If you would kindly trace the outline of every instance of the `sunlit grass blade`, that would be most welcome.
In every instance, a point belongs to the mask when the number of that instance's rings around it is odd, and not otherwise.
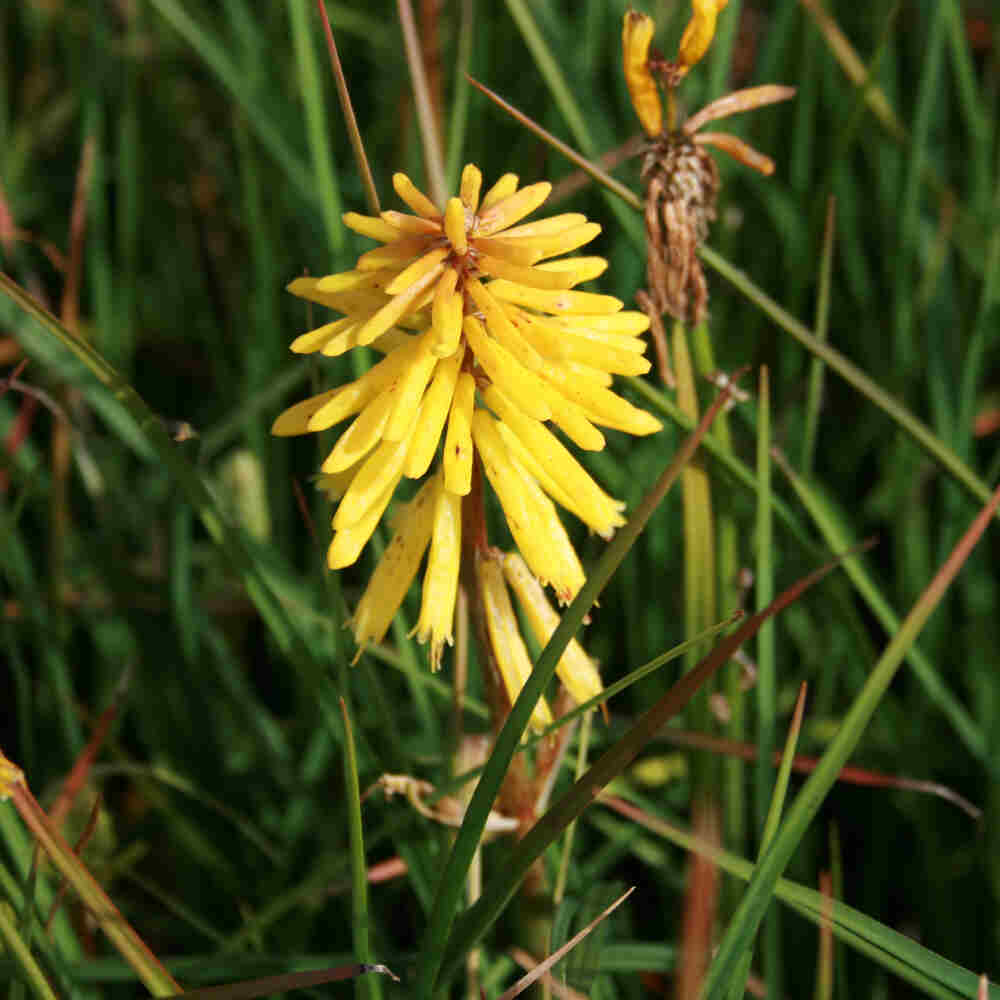
[[[755,933],[768,906],[777,880],[826,796],[838,773],[857,743],[908,650],[982,535],[1000,503],[999,487],[989,502],[977,516],[925,590],[888,646],[843,720],[817,769],[797,796],[780,831],[762,859],[716,953],[704,989],[706,1000],[721,998],[740,954]]]
[[[370,974],[387,975],[397,982],[399,978],[383,964],[357,963],[333,968],[287,973],[217,986],[189,990],[178,994],[170,1000],[180,1000],[181,996],[187,1000],[253,1000],[257,997],[323,985],[328,983],[363,977],[362,981],[370,979]]]

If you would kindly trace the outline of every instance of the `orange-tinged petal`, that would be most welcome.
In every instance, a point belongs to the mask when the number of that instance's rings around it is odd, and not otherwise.
[[[400,230],[383,219],[363,215],[353,212],[347,212],[342,215],[342,221],[344,225],[361,235],[371,238],[383,243],[389,243],[399,240],[402,235]]]
[[[568,272],[559,273],[542,271],[533,267],[520,266],[482,253],[479,258],[479,269],[489,277],[503,278],[532,287],[551,290],[570,289],[578,281],[572,273]]]
[[[402,233],[409,235],[439,235],[443,232],[440,221],[407,214],[392,210],[388,210],[380,213],[382,220],[398,229]]]
[[[592,241],[601,231],[601,226],[596,223],[587,222],[554,234],[521,237],[517,240],[518,244],[531,248],[536,255],[536,261],[570,252]],[[506,231],[503,236],[507,236]]]
[[[679,48],[679,61],[685,66],[689,67],[697,63],[704,56],[715,34],[718,14],[727,6],[728,0],[692,0],[693,14],[682,36]]]
[[[555,235],[569,230],[587,222],[586,216],[580,213],[563,213],[558,215],[525,223],[515,227],[504,230],[502,235],[493,239],[508,240],[515,240],[525,237],[548,236]]]
[[[617,312],[622,309],[623,303],[618,299],[611,296],[575,291],[549,291],[534,289],[502,279],[498,279],[490,283],[488,290],[496,297],[515,304],[526,306],[545,312],[557,313],[586,313],[605,314]]]
[[[357,270],[364,271],[394,269],[397,275],[401,268],[406,266],[416,258],[422,256],[429,248],[429,238],[413,235],[373,249],[361,255],[357,262]]]

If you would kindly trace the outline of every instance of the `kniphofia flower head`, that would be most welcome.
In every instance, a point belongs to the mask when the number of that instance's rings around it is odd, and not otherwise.
[[[643,435],[659,430],[660,422],[610,391],[613,373],[640,374],[649,369],[640,335],[649,325],[643,313],[623,311],[620,299],[574,288],[604,272],[607,263],[600,257],[559,257],[592,241],[601,228],[575,212],[524,222],[545,200],[552,186],[542,182],[519,188],[515,174],[505,174],[482,196],[480,171],[471,164],[463,170],[459,195],[439,208],[403,174],[393,176],[394,189],[411,212],[387,211],[375,217],[346,213],[344,224],[383,245],[362,254],[353,270],[320,278],[298,278],[288,286],[293,293],[344,315],[295,339],[292,351],[336,356],[368,344],[386,356],[357,380],[292,406],[275,421],[273,433],[283,435],[320,431],[354,417],[323,464],[320,484],[338,501],[328,561],[333,569],[356,561],[403,478],[422,479],[442,452],[434,473],[396,520],[396,533],[353,617],[357,641],[381,639],[430,546],[418,637],[432,642],[432,662],[437,665],[443,641],[450,640],[461,543],[460,499],[470,493],[475,453],[499,499],[513,538],[532,573],[565,603],[575,596],[585,576],[554,505],[562,505],[606,538],[623,522],[621,505],[600,489],[549,426],[550,422],[582,449],[600,450],[606,442],[600,426]]]

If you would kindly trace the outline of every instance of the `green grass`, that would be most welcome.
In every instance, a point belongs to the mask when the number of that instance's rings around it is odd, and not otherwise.
[[[459,835],[368,789],[383,772],[410,774],[453,794],[452,650],[437,676],[408,632],[419,607],[412,593],[387,644],[350,665],[355,649],[343,625],[374,566],[374,552],[332,577],[323,568],[331,510],[309,485],[322,446],[269,436],[270,421],[288,403],[356,375],[357,358],[295,359],[286,345],[319,321],[282,288],[295,276],[340,271],[371,244],[339,225],[341,211],[367,211],[313,0],[54,4],[33,0],[0,10],[0,379],[30,359],[0,398],[0,650],[0,745],[47,807],[119,690],[120,708],[90,776],[102,822],[83,860],[162,964],[185,985],[220,983],[370,960],[387,964],[404,980],[357,979],[362,995],[409,996],[444,969],[436,995],[465,996],[465,951],[475,943],[489,997],[517,978],[509,953],[527,924],[516,876],[539,858],[554,885],[570,820],[578,815],[554,927],[566,940],[619,884],[639,886],[567,976],[595,998],[633,998],[669,990],[679,961],[688,851],[709,852],[724,872],[709,995],[729,997],[747,956],[780,995],[808,996],[819,981],[820,872],[835,872],[833,996],[972,996],[980,972],[1000,979],[1000,676],[996,518],[917,635],[911,612],[996,485],[1000,402],[1000,25],[986,3],[827,0],[825,7],[861,60],[850,67],[800,0],[728,3],[714,47],[680,91],[689,111],[737,85],[793,83],[798,99],[722,123],[777,162],[767,180],[720,156],[720,211],[703,256],[712,298],[706,338],[691,338],[700,414],[715,392],[698,372],[752,366],[741,385],[752,394],[704,439],[713,513],[688,522],[678,488],[668,492],[634,540],[625,529],[610,549],[565,518],[594,584],[611,573],[583,639],[608,685],[659,658],[737,608],[753,609],[863,538],[879,540],[778,615],[745,651],[759,662],[758,685],[742,693],[738,664],[724,666],[717,687],[737,710],[728,726],[700,707],[687,717],[718,735],[780,749],[800,683],[810,686],[798,752],[824,758],[809,780],[792,776],[779,825],[764,851],[760,835],[774,770],[696,754],[649,788],[628,758],[673,754],[637,721],[650,706],[674,703],[678,664],[642,671],[610,701],[610,724],[595,719],[576,791],[574,743],[552,795],[553,810],[519,846],[503,836],[482,844],[483,898],[467,909],[463,890],[484,822],[532,707],[519,700]],[[588,158],[613,149],[638,131],[621,75],[621,4],[464,3],[443,5],[433,28],[440,60],[428,75],[448,183],[472,160],[489,184],[508,169],[526,182],[567,177],[576,168],[465,83],[463,68]],[[0,976],[15,998],[135,995],[137,976],[103,936],[89,933],[72,890],[45,929],[59,880],[48,865],[32,868],[31,838],[11,804],[0,804]],[[425,185],[423,137],[395,3],[326,5],[383,208],[399,208],[390,177],[398,169]],[[663,432],[640,440],[609,432],[607,451],[582,458],[609,492],[637,510],[696,422],[653,374],[619,381],[623,393],[664,419]],[[602,223],[594,245],[612,264],[594,287],[631,302],[645,282],[643,225],[634,205],[592,184],[558,206]],[[836,783],[841,762],[947,784],[984,810],[980,826],[939,798]],[[76,302],[64,303],[77,172],[91,147]],[[723,807],[723,844],[708,845],[684,830],[706,779]],[[691,604],[692,548],[716,552],[714,616]],[[626,822],[580,796],[600,776],[646,817]],[[653,4],[659,46],[671,53],[686,20],[685,5]],[[463,727],[489,732],[474,650]],[[362,890],[365,865],[402,858],[408,873]],[[641,198],[635,159],[612,173]],[[541,692],[555,660],[553,644],[528,687]],[[753,568],[757,589],[746,592],[733,571]],[[74,813],[63,832],[72,841],[87,821]]]

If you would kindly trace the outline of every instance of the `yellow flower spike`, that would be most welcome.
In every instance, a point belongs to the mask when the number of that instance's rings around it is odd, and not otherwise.
[[[457,290],[458,274],[456,270],[449,268],[444,273],[436,286],[432,306],[431,323],[434,333],[432,351],[438,358],[448,358],[458,349],[462,330],[462,321],[464,310],[464,300],[462,292]]]
[[[489,236],[517,223],[544,203],[552,189],[550,182],[539,182],[528,186],[493,204],[487,209],[480,212],[473,236]]]
[[[465,350],[464,345],[459,345],[459,349],[450,357],[438,363],[433,378],[421,405],[420,415],[403,471],[408,478],[420,478],[426,473],[433,459],[452,404]]]
[[[380,212],[380,218],[390,225],[395,227],[402,233],[409,235],[440,235],[442,228],[438,219],[415,216],[392,210]]]
[[[629,9],[624,15],[622,37],[624,74],[631,101],[645,132],[653,139],[662,132],[662,105],[655,81],[648,67],[648,53],[655,31],[655,24],[649,16]]]
[[[305,354],[314,352],[323,348],[337,337],[356,328],[360,325],[354,317],[348,316],[339,320],[329,323],[299,336],[290,344],[290,349],[295,353]]]
[[[416,354],[408,370],[401,379],[396,391],[395,405],[385,429],[384,438],[388,441],[398,441],[415,431],[417,413],[426,388],[438,363],[438,359],[431,351],[433,331],[429,331],[421,337]]]
[[[586,313],[603,314],[614,313],[622,309],[624,302],[611,296],[579,291],[549,291],[533,289],[502,279],[497,279],[488,286],[490,293],[496,297],[505,301],[542,311],[559,314],[568,313]]]
[[[382,218],[376,218],[353,212],[347,212],[342,215],[343,224],[358,234],[374,239],[382,243],[389,243],[399,240],[403,234],[399,228]]]
[[[0,802],[5,801],[12,793],[15,786],[24,784],[24,776],[23,771],[3,755],[0,750]]]
[[[503,560],[503,573],[523,612],[528,621],[529,627],[539,645],[545,646],[562,620],[546,598],[544,591],[523,560],[517,553],[507,553]],[[571,639],[559,661],[556,670],[558,676],[577,704],[582,704],[604,691],[595,661],[588,656],[576,639]]]
[[[499,386],[510,399],[534,419],[547,420],[551,415],[551,409],[546,400],[549,390],[542,378],[525,368],[507,349],[488,337],[480,321],[472,316],[465,316],[463,327],[467,341],[474,353],[477,361],[492,381]]]
[[[586,471],[558,439],[544,424],[527,417],[511,404],[496,388],[491,386],[484,393],[484,401],[519,440],[545,474],[557,483],[561,494],[572,498],[572,504],[562,504],[575,512],[593,530],[605,538],[610,538],[616,528],[625,523],[620,513],[624,506],[601,490]]]
[[[460,255],[466,254],[468,247],[466,228],[466,209],[461,198],[453,197],[448,200],[444,217],[444,231],[454,251]]]
[[[571,599],[583,584],[585,576],[552,503],[535,480],[506,448],[494,418],[482,410],[475,410],[472,424],[473,438],[488,479],[499,499],[514,541],[535,574],[543,581],[552,585],[560,601],[564,603]]]
[[[470,494],[473,457],[471,429],[474,414],[475,378],[465,371],[459,375],[451,405],[443,455],[444,478],[446,490],[459,496]]]
[[[460,197],[463,204],[471,213],[475,213],[479,204],[479,198],[482,182],[482,173],[474,164],[467,164],[463,169],[460,182]]]
[[[419,279],[405,291],[395,297],[366,322],[358,333],[358,343],[363,346],[369,344],[383,334],[405,314],[418,308],[416,303],[441,275],[444,269],[444,263],[438,263],[434,268]]]
[[[661,423],[649,413],[634,406],[610,391],[584,378],[569,374],[554,365],[548,373],[549,377],[566,397],[581,407],[594,422],[603,426],[619,429],[638,436],[648,435],[661,429]]]
[[[393,175],[392,182],[397,195],[419,216],[429,219],[440,219],[441,212],[427,196],[416,187],[407,175],[398,172]]]
[[[330,569],[339,569],[353,564],[373,534],[402,476],[397,474],[390,482],[363,517],[353,524],[335,531],[332,541],[328,549],[327,560]]]
[[[519,180],[518,174],[506,173],[500,177],[496,183],[492,186],[483,198],[479,210],[480,214],[491,208],[496,203],[510,196],[516,191]]]
[[[434,519],[434,502],[436,491],[436,479],[430,479],[421,489],[398,519],[396,531],[377,566],[351,620],[357,644],[361,648],[366,641],[380,642],[384,638],[393,618],[418,570],[420,562],[431,538]]]
[[[693,0],[692,6],[693,10],[692,17],[682,36],[679,48],[679,62],[686,67],[692,66],[702,59],[715,34],[718,14],[727,6],[729,0]]]
[[[393,442],[383,440],[364,462],[341,501],[332,522],[335,529],[340,529],[355,523],[363,517],[377,501],[389,483],[395,480],[401,475],[412,435],[412,428],[411,433],[401,441]]]
[[[500,305],[477,279],[466,279],[466,292],[484,316],[488,330],[498,343],[529,371],[539,372],[544,366],[544,360],[523,337],[504,312]]]
[[[430,654],[431,668],[435,672],[439,669],[444,643],[451,644],[461,557],[461,498],[444,488],[443,477],[439,475],[434,478],[437,484],[431,545],[423,584],[420,616],[414,631],[419,641],[425,643],[429,640],[431,644]]]
[[[476,569],[484,606],[488,634],[494,658],[510,702],[514,703],[531,672],[532,667],[509,596],[501,567],[491,558],[477,553]],[[536,732],[541,731],[553,722],[551,713],[544,699],[539,699],[531,716],[530,725]]]
[[[385,288],[386,294],[395,296],[405,291],[428,274],[444,261],[448,255],[448,250],[444,248],[435,248],[404,268]]]
[[[381,441],[396,400],[396,394],[388,390],[384,390],[362,410],[349,427],[338,439],[333,449],[321,466],[322,472],[329,474],[341,472],[355,465]]]

